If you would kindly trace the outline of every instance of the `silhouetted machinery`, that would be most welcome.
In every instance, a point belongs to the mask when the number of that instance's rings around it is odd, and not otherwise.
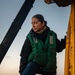
[[[8,50],[16,36],[19,31],[21,27],[29,12],[31,8],[32,7],[35,0],[25,0],[24,4],[23,5],[18,13],[16,17],[12,23],[9,29],[2,42],[0,45],[0,63],[1,63]]]
[[[65,59],[64,74],[65,75],[75,75],[75,29],[74,18],[75,8],[74,10],[75,5],[75,1],[73,0],[44,0],[44,2],[48,4],[55,3],[60,7],[62,6],[63,7],[70,5],[71,5],[71,10],[70,15],[68,28],[67,33],[66,42],[66,46]],[[22,25],[28,14],[30,10],[33,5],[33,3],[36,1],[34,0],[25,0],[24,4],[23,5],[18,13],[16,17],[12,23],[9,29],[2,42],[0,45],[0,63],[1,63],[8,50],[16,36],[20,29]]]

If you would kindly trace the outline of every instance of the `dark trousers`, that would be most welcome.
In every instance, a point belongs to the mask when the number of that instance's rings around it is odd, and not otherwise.
[[[39,71],[40,73],[40,68],[39,64],[36,63],[32,61],[30,62],[29,62],[27,66],[23,72],[22,75],[36,75]],[[51,74],[43,72],[42,75],[54,75],[56,74]]]

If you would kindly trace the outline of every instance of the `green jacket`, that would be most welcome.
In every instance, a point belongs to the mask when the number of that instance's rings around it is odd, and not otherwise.
[[[30,35],[29,33],[27,37],[29,38],[29,39],[31,43],[32,49],[32,51],[30,55],[29,56],[28,61],[32,61],[31,60],[36,62],[41,66],[44,71],[49,72],[56,72],[56,37],[54,32],[52,31],[50,31],[47,36],[45,42],[45,44],[40,40],[36,37],[32,37],[31,33]]]

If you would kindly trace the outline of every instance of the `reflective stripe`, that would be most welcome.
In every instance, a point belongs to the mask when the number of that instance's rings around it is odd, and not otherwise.
[[[53,38],[52,34],[49,38],[50,45],[51,44],[53,44]]]
[[[34,42],[37,43],[38,43],[38,42],[37,38],[33,37]]]

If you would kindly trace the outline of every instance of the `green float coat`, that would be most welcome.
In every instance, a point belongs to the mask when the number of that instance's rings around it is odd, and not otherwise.
[[[45,44],[39,39],[36,37],[34,37],[30,34],[29,33],[27,37],[29,38],[29,39],[31,43],[32,49],[32,51],[28,59],[28,61],[31,61],[32,60],[36,62],[41,66],[42,66],[44,71],[49,72],[56,72],[56,36],[54,32],[52,31],[50,31],[47,36],[45,42]]]

